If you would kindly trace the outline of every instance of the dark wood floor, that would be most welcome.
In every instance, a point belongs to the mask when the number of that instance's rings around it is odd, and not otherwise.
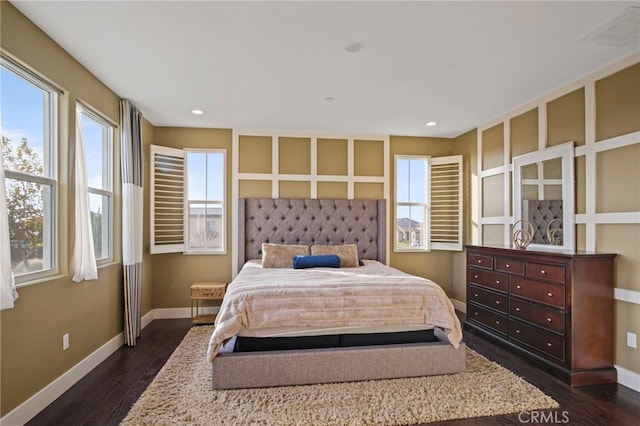
[[[105,361],[29,422],[28,426],[45,425],[117,425],[126,415],[130,408],[150,383],[190,328],[190,319],[173,320],[155,320],[143,330],[139,342],[135,348],[122,347]],[[536,386],[559,402],[560,408],[539,413],[527,413],[443,422],[439,424],[454,425],[514,425],[550,423],[586,426],[592,425],[621,426],[640,425],[640,393],[620,385],[602,385],[572,388],[508,352],[485,341],[479,337],[465,332],[464,339],[468,346],[490,359],[499,363]]]

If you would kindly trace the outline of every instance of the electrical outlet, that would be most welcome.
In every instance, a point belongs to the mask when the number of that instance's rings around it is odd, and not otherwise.
[[[637,336],[635,333],[627,332],[627,346],[633,348],[637,348]]]
[[[62,347],[63,345],[63,351],[69,349],[69,335],[68,333],[63,335],[63,342]]]

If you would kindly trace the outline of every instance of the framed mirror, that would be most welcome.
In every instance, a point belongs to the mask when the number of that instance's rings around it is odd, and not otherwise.
[[[513,204],[514,226],[512,233],[521,230],[532,233],[532,240],[528,248],[575,250],[574,223],[574,142],[568,142],[563,144],[519,156],[513,158]]]

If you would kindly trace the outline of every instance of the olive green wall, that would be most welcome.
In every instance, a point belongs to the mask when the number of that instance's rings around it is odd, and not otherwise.
[[[394,267],[415,275],[426,277],[439,284],[449,296],[452,296],[453,288],[453,252],[447,251],[432,251],[427,253],[419,252],[396,252],[392,249],[390,255],[390,265]],[[394,155],[426,155],[434,157],[453,155],[455,151],[455,142],[451,139],[441,138],[411,137],[391,136],[390,141],[390,179],[392,183],[390,187],[390,200],[395,200],[395,186],[393,182],[393,176],[395,176],[395,168]],[[391,208],[387,217],[391,224],[395,223],[395,212]],[[388,236],[393,242],[393,235]]]
[[[579,222],[576,226],[576,249],[616,253],[615,284],[617,288],[640,292],[640,224],[621,215],[640,212],[640,140],[633,135],[622,145],[605,141],[640,131],[640,64],[636,63],[586,81],[585,86],[571,89],[555,98],[539,101],[538,106],[516,116],[505,116],[504,120],[482,131],[482,147],[481,170],[510,166],[504,163],[504,126],[508,121],[510,132],[507,144],[512,156],[537,151],[539,143],[539,111],[545,111],[542,140],[547,147],[573,140],[576,146],[575,169],[575,207]],[[640,357],[639,350],[626,347],[626,331],[640,334],[640,305],[622,300],[615,300],[615,364],[640,374]],[[511,185],[505,188],[504,173],[482,178],[483,199],[482,218],[505,219],[511,212],[505,213],[502,196],[511,192]],[[483,244],[503,244],[507,227],[501,224],[483,224]],[[589,144],[587,132],[591,127],[595,136]],[[589,200],[595,208],[591,215],[587,212]],[[593,178],[594,188],[589,190],[589,175]],[[614,217],[596,217],[602,213],[612,214]],[[459,292],[455,292],[457,299],[466,300]],[[592,87],[589,99],[586,87]],[[594,111],[593,118],[589,117],[589,110]],[[586,159],[589,155],[594,156],[591,162]]]
[[[201,281],[214,281],[229,282],[231,278],[231,254],[235,247],[235,243],[231,239],[231,219],[236,217],[232,215],[230,198],[231,194],[231,166],[232,161],[231,136],[231,130],[216,129],[155,127],[153,144],[180,149],[196,148],[201,149],[226,149],[226,174],[227,178],[226,193],[226,210],[227,254],[206,255],[174,253],[149,255],[152,287],[152,305],[154,309],[185,307],[190,306],[190,284]],[[145,230],[148,234],[150,212],[149,206],[145,204]],[[145,171],[145,179],[149,180],[149,172]],[[149,145],[145,143],[145,152],[149,150]],[[149,253],[147,245],[145,253]]]
[[[479,181],[477,174],[477,129],[474,129],[455,138],[454,143],[454,154],[463,155],[463,242],[466,244],[477,244],[478,226],[477,198]],[[448,295],[456,301],[466,301],[466,251],[452,253],[453,258],[452,285],[451,291]],[[462,307],[456,306],[459,310]]]
[[[114,262],[99,268],[97,280],[76,283],[71,280],[69,268],[73,241],[73,202],[69,185],[72,176],[68,162],[75,142],[75,103],[78,98],[114,123],[119,121],[119,97],[89,72],[52,40],[5,0],[0,5],[0,45],[3,52],[63,90],[59,103],[59,170],[58,197],[59,211],[57,219],[58,233],[59,275],[18,289],[19,296],[14,308],[0,311],[0,416],[6,414],[122,332],[123,326],[121,246],[121,224],[119,211],[121,210],[119,148],[118,131],[114,132]],[[148,280],[143,282],[143,314],[152,309]],[[70,334],[70,349],[62,351],[62,337],[66,332]],[[144,131],[149,132],[148,123]]]
[[[61,173],[59,184],[59,228],[60,276],[37,284],[20,288],[15,308],[0,312],[0,417],[6,414],[122,332],[122,270],[120,260],[120,222],[119,141],[116,133],[114,152],[116,181],[115,186],[114,263],[100,268],[98,280],[78,283],[71,282],[68,269],[74,230],[69,226],[72,203],[69,193],[70,173]],[[190,305],[189,284],[203,280],[229,281],[231,277],[231,253],[236,248],[231,238],[231,198],[232,131],[216,129],[157,128],[143,121],[145,188],[149,188],[149,147],[152,143],[177,148],[223,148],[227,150],[227,255],[149,254],[149,197],[146,191],[144,201],[144,247],[142,313],[146,314],[153,309],[182,308]],[[75,99],[79,98],[117,124],[119,114],[118,97],[5,0],[0,5],[0,45],[3,51],[64,90],[60,100],[60,170],[69,170],[67,160],[74,142]],[[453,139],[391,137],[388,183],[393,201],[394,154],[412,154],[438,156],[460,154],[464,155],[464,242],[477,244],[479,212],[477,196],[481,182],[477,175],[477,129]],[[636,65],[596,82],[596,129],[597,141],[640,130],[640,65]],[[636,211],[639,205],[639,147],[635,145],[597,154],[597,212]],[[465,302],[465,252],[397,253],[390,251],[391,265],[414,274],[428,277],[439,283],[451,297]],[[616,277],[618,287],[640,292],[639,224],[601,224],[596,226],[598,250],[618,253]],[[571,139],[579,146],[585,143],[585,95],[583,89],[577,89],[547,103],[547,137],[549,146]],[[626,349],[624,331],[640,332],[640,308],[636,303],[616,302],[616,363],[640,373],[640,358],[635,350]],[[242,136],[239,155],[241,173],[271,173],[271,138]],[[346,176],[348,167],[346,140],[318,138],[317,176]],[[535,150],[538,130],[534,123],[539,110],[533,109],[510,119],[513,155]],[[368,149],[370,141],[356,141],[354,167],[356,174],[382,176],[383,160],[379,149]],[[486,139],[482,152],[484,169],[503,165],[503,123],[481,132]],[[583,156],[576,158],[576,195],[577,213],[584,213],[587,195],[585,187],[586,165]],[[271,181],[247,179],[239,182],[239,194],[246,196],[271,196]],[[318,181],[318,196],[338,197],[347,195],[347,182]],[[380,198],[384,184],[375,182],[355,182],[355,198]],[[484,225],[485,242],[503,239],[503,226]],[[285,183],[284,191],[308,197],[308,182]],[[285,153],[281,163],[291,165],[307,154],[307,147],[293,146],[303,150],[292,157]],[[509,191],[501,175],[495,188],[488,182],[486,189],[503,195]],[[583,223],[576,226],[578,247],[585,246],[587,230]],[[70,333],[70,349],[62,352],[61,335]],[[283,169],[295,173],[311,171],[305,158],[303,169]],[[388,220],[395,220],[391,210]]]

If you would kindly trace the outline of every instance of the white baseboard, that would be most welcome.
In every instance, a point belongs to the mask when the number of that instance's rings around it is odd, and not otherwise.
[[[141,318],[141,329],[143,329],[152,322],[155,318],[155,310],[151,309],[153,310],[150,311]]]
[[[191,307],[184,307],[182,308],[162,308],[154,310],[154,319],[170,319],[191,318]],[[219,306],[212,306],[210,307],[199,307],[199,314],[217,314],[219,310]]]
[[[87,374],[121,347],[124,343],[124,334],[120,333],[92,353],[41,390],[0,419],[0,425],[5,426],[12,426],[23,425],[35,416],[46,407],[70,388]]]
[[[75,384],[93,369],[121,347],[124,343],[124,334],[120,333],[77,364],[37,393],[0,419],[0,426],[15,426],[24,424],[34,417],[51,403]],[[156,310],[152,310],[141,318],[141,328],[143,329],[155,319]],[[187,309],[187,317],[191,316]]]
[[[463,302],[459,300],[452,298],[450,299],[455,309],[466,314],[467,310],[466,303]]]
[[[617,382],[620,384],[630,388],[635,391],[640,392],[640,374],[629,370],[617,365],[615,365],[618,375],[617,376]]]
[[[34,417],[56,399],[117,350],[124,344],[124,335],[120,333],[34,395],[0,419],[0,426],[16,426],[24,424]],[[191,318],[191,307],[173,308],[153,309],[141,318],[141,327],[144,328],[155,319]],[[640,374],[616,365],[618,373],[618,383],[640,392]],[[466,303],[451,298],[452,303],[457,310],[466,313]],[[200,313],[207,314],[217,313],[220,307],[200,307]]]

